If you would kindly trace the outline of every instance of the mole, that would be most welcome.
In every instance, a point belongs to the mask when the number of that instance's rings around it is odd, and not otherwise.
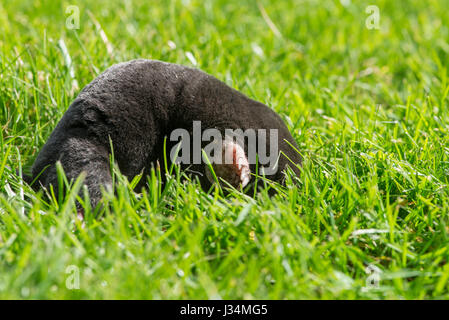
[[[153,166],[160,165],[164,171],[164,155],[169,167],[173,162],[181,164],[182,169],[198,177],[201,187],[208,188],[217,182],[229,187],[253,190],[254,174],[260,174],[261,168],[265,168],[264,176],[272,181],[283,182],[285,170],[290,167],[296,175],[300,174],[301,157],[296,143],[280,116],[264,104],[251,99],[212,76],[195,68],[155,60],[137,59],[111,66],[86,86],[82,90],[64,114],[38,154],[32,167],[33,188],[58,188],[56,163],[59,161],[69,181],[77,178],[81,172],[85,173],[84,183],[87,187],[92,207],[100,205],[102,194],[101,187],[108,189],[112,187],[110,156],[112,152],[120,172],[130,180],[141,173],[145,176],[149,175]],[[141,179],[136,188],[144,188],[146,179]],[[212,159],[204,155],[207,148]]]

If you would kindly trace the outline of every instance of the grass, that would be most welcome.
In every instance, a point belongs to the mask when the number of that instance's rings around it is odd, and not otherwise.
[[[2,130],[0,145],[0,298],[147,299],[230,299],[449,299],[449,199],[448,184],[449,162],[448,107],[449,5],[446,0],[417,1],[208,1],[186,0],[130,2],[98,0],[93,2],[11,1],[0,2],[0,118]],[[84,229],[76,219],[73,202],[80,183],[74,185],[61,203],[33,191],[15,174],[15,168],[28,172],[35,156],[79,90],[111,64],[135,58],[150,58],[199,67],[254,99],[264,102],[281,114],[300,147],[304,162],[299,185],[275,186],[281,192],[270,199],[266,189],[252,197],[236,192],[224,197],[218,190],[203,192],[196,181],[180,181],[182,174],[175,168],[165,189],[159,188],[157,170],[148,180],[149,188],[141,193],[131,192],[133,184],[116,172],[115,194],[105,194],[106,210],[95,215],[88,210]],[[379,30],[365,27],[367,5],[377,5],[380,13]],[[72,31],[66,27],[68,5],[80,7],[80,28]],[[369,285],[377,274],[378,285]],[[79,278],[79,290],[72,286]]]

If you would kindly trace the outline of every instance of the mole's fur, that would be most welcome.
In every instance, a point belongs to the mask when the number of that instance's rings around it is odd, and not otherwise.
[[[112,183],[110,171],[110,147],[112,142],[114,157],[121,172],[130,179],[142,172],[147,175],[157,160],[163,166],[163,150],[164,138],[168,137],[166,151],[176,144],[168,139],[173,129],[183,128],[191,132],[193,120],[201,121],[201,128],[234,129],[278,129],[278,149],[296,164],[301,164],[301,157],[290,145],[298,149],[297,145],[280,117],[267,106],[249,98],[208,74],[193,68],[152,60],[140,59],[114,65],[101,74],[83,89],[67,110],[38,155],[32,167],[33,179],[37,177],[37,186],[57,188],[56,162],[60,161],[68,179],[75,179],[83,170],[86,174],[84,182],[88,189],[92,205],[96,206],[101,198],[101,185],[110,187]],[[281,154],[278,164],[280,169],[268,179],[282,181],[283,171],[288,164],[295,173],[299,176],[299,169]],[[190,165],[191,171],[200,173],[199,178],[201,185],[211,186],[205,175],[205,165]],[[251,172],[256,172],[256,165],[250,164]],[[140,188],[147,179],[141,179]]]

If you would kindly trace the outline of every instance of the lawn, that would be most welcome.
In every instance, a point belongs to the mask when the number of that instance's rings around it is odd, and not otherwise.
[[[0,298],[39,299],[441,299],[449,299],[449,195],[448,188],[449,158],[448,114],[449,4],[446,0],[374,1],[258,1],[234,0],[98,1],[1,1],[0,6],[0,248]],[[29,188],[15,171],[28,173],[36,156],[56,124],[81,89],[110,65],[135,58],[156,59],[200,68],[252,98],[265,103],[282,115],[299,146],[304,161],[300,179],[289,174],[287,186],[269,185],[253,196],[234,191],[227,195],[218,188],[204,192],[196,181],[182,179],[184,174],[174,167],[163,189],[158,182],[163,172],[153,171],[146,190],[133,192],[131,182],[114,169],[115,193],[104,193],[105,209],[95,214],[87,209],[84,227],[76,218],[75,200],[80,179],[59,202]],[[276,188],[278,193],[270,198],[268,188]],[[379,20],[374,19],[378,8]]]

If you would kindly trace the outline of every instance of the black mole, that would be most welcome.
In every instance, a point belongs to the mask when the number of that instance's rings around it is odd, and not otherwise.
[[[249,98],[215,78],[199,70],[179,65],[152,60],[139,59],[114,65],[101,74],[83,89],[67,110],[38,155],[32,167],[32,178],[37,180],[36,186],[58,188],[56,162],[60,162],[68,179],[75,179],[83,170],[86,174],[84,182],[88,189],[92,205],[95,207],[101,199],[101,186],[111,187],[110,161],[111,142],[115,159],[121,172],[130,179],[143,172],[146,176],[156,162],[163,165],[164,140],[167,136],[166,150],[170,150],[177,142],[169,141],[170,133],[177,128],[182,128],[192,133],[194,121],[201,121],[201,129],[214,128],[222,132],[226,129],[277,129],[278,159],[278,170],[267,177],[272,180],[282,182],[287,164],[299,176],[299,170],[294,164],[301,165],[301,157],[293,148],[299,149],[286,126],[278,115],[267,106]],[[230,153],[234,160],[231,165],[214,166],[218,176],[230,182],[232,186],[245,186],[251,178],[249,172],[255,173],[257,165],[247,161],[248,144],[240,147],[235,144],[223,143],[223,156]],[[207,187],[211,185],[211,175],[205,164],[193,164],[185,167],[198,174],[201,185]],[[144,185],[146,179],[141,179],[140,188]],[[269,145],[268,137],[264,142]]]

